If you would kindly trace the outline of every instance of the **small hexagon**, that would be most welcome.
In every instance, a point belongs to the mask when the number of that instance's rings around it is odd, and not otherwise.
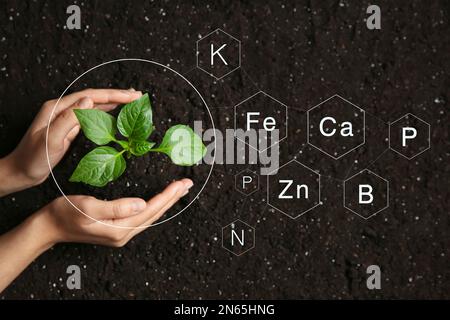
[[[365,143],[365,111],[356,105],[340,96],[336,94],[307,111],[307,143],[336,160],[344,156]]]
[[[343,203],[344,207],[360,217],[367,220],[383,210],[389,207],[389,181],[376,174],[370,170],[364,169],[344,181],[343,186]]]
[[[400,118],[389,124],[389,148],[404,157],[410,160],[421,154],[430,148],[430,124],[409,112]]]
[[[255,244],[255,228],[242,221],[238,219],[228,225],[222,228],[222,246],[223,248],[237,256],[239,256],[245,253],[254,248]]]
[[[239,68],[241,64],[241,42],[237,39],[224,31],[220,29],[216,29],[196,42],[196,51],[197,67],[217,80],[221,79]]]
[[[248,196],[255,192],[259,189],[259,175],[252,171],[248,169],[246,169],[242,171],[235,175],[235,188],[236,190],[244,195]]]
[[[320,193],[320,174],[294,159],[280,167],[275,175],[267,175],[267,202],[270,206],[293,219],[297,218],[308,212],[321,204]]]
[[[248,98],[235,105],[234,110],[234,126],[236,139],[244,143],[259,152],[263,152],[286,138],[288,129],[288,117],[287,106],[273,97],[263,91],[259,91]],[[254,130],[256,139],[252,139],[252,135],[246,135]],[[278,137],[271,135],[275,130],[278,130]],[[264,136],[260,136],[263,132]]]

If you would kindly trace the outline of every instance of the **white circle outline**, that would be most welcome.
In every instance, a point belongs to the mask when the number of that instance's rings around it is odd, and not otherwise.
[[[173,69],[167,66],[152,60],[136,58],[123,58],[121,59],[117,59],[104,62],[89,69],[83,73],[70,83],[60,96],[57,101],[50,115],[49,120],[47,125],[45,147],[46,145],[46,156],[50,171],[50,173],[57,187],[66,200],[79,212],[98,223],[108,226],[123,229],[142,229],[159,225],[165,222],[169,221],[177,216],[187,209],[194,201],[198,199],[201,193],[208,183],[214,167],[216,153],[213,155],[211,167],[206,180],[198,193],[191,202],[176,214],[166,219],[150,225],[133,227],[112,225],[96,219],[85,213],[74,204],[70,200],[65,194],[54,176],[49,157],[48,144],[48,140],[49,130],[54,113],[61,99],[73,84],[86,74],[102,66],[117,62],[130,61],[134,61],[145,62],[156,65],[171,71],[180,77],[192,87],[198,95],[207,109],[212,125],[214,140],[214,150],[216,150],[216,134],[214,121],[209,108],[203,97],[194,85],[180,73]]]

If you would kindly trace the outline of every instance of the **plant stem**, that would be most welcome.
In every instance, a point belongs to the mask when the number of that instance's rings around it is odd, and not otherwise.
[[[130,147],[129,149],[129,145],[124,147],[121,143],[121,142],[125,142],[128,143],[128,141],[122,140],[118,140],[113,137],[112,140],[112,141],[116,143],[124,149],[128,151],[129,151]]]

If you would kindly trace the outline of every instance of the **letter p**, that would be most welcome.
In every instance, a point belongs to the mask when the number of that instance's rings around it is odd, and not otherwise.
[[[243,176],[242,179],[242,188],[245,189],[246,185],[252,182],[253,180],[254,179],[250,176]]]
[[[406,140],[414,139],[417,135],[417,131],[415,128],[411,127],[403,127],[402,130],[402,146],[405,147],[406,147]]]

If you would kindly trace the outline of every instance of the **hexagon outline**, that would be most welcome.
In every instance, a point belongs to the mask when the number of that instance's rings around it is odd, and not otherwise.
[[[406,113],[406,114],[402,116],[396,120],[390,123],[389,122],[388,131],[388,139],[389,149],[409,160],[411,160],[419,155],[423,153],[431,148],[431,124],[420,118],[411,113]],[[405,117],[407,116],[411,116],[422,122],[426,124],[428,128],[428,137],[427,142],[428,140],[428,145],[425,149],[411,157],[408,157],[391,147],[391,125],[399,121]]]
[[[367,220],[371,218],[380,212],[386,209],[390,206],[390,202],[389,181],[386,179],[380,176],[369,169],[365,168],[348,178],[343,181],[343,207],[355,214],[361,218],[365,220]],[[345,203],[345,185],[347,181],[362,173],[362,172],[366,171],[370,173],[385,181],[387,185],[386,204],[384,207],[367,217],[365,217],[353,210],[347,207]]]
[[[235,190],[239,192],[245,196],[249,196],[259,190],[260,186],[259,175],[255,172],[247,168],[239,172],[234,175],[235,179],[235,183],[234,184]],[[239,190],[236,186],[236,177],[240,174],[246,171],[250,172],[256,175],[257,179],[257,188],[253,191],[247,194]]]
[[[241,67],[241,41],[231,35],[220,28],[216,28],[216,29],[196,41],[196,67],[210,76],[211,76],[217,80],[220,80]],[[199,66],[198,55],[199,57],[199,51],[198,46],[199,42],[205,39],[209,36],[216,32],[221,32],[225,34],[229,37],[237,41],[238,42],[239,60],[238,66],[219,78],[214,75],[206,70]]]
[[[323,204],[321,200],[321,177],[320,173],[317,172],[295,159],[293,159],[276,169],[278,170],[292,162],[295,162],[299,164],[315,174],[318,175],[319,181],[318,199],[318,203],[312,207],[302,212],[296,216],[294,217],[288,214],[282,210],[271,204],[270,205],[269,184],[269,180],[270,174],[271,173],[267,174],[267,204],[271,207],[282,213],[287,216],[293,220],[295,220],[301,216],[312,210],[318,206]],[[273,172],[276,170],[272,171]]]
[[[360,107],[339,95],[338,94],[334,94],[334,95],[330,97],[318,104],[314,106],[307,111],[307,143],[318,150],[326,154],[331,157],[335,160],[337,160],[351,152],[356,149],[365,144],[365,133],[366,129],[365,127],[366,123],[365,119],[366,113],[364,109]],[[318,107],[329,100],[330,100],[335,97],[337,97],[353,106],[362,111],[363,115],[363,142],[353,148],[350,149],[341,155],[337,157],[334,156],[316,146],[310,142],[309,135],[310,131],[309,120],[310,117],[309,114],[314,108]]]
[[[255,93],[249,97],[240,102],[234,106],[234,128],[235,132],[234,135],[236,139],[242,142],[259,153],[261,153],[280,143],[280,142],[288,137],[288,106],[275,98],[272,96],[261,90],[260,90]],[[242,140],[237,137],[236,136],[236,131],[237,123],[236,119],[237,111],[237,107],[256,96],[261,93],[266,96],[273,100],[282,106],[284,106],[286,110],[285,125],[285,132],[284,137],[283,137],[276,142],[272,144],[264,149],[260,151],[260,150],[252,146],[245,141]]]
[[[256,239],[255,235],[256,231],[255,227],[251,226],[245,222],[239,219],[236,219],[227,225],[223,227],[222,228],[222,239],[221,244],[222,248],[232,253],[236,256],[240,256],[249,251],[255,247]],[[230,250],[223,245],[224,241],[223,242],[224,236],[224,229],[231,225],[231,224],[235,224],[238,221],[244,224],[253,230],[253,243],[251,247],[242,252],[238,254]]]

